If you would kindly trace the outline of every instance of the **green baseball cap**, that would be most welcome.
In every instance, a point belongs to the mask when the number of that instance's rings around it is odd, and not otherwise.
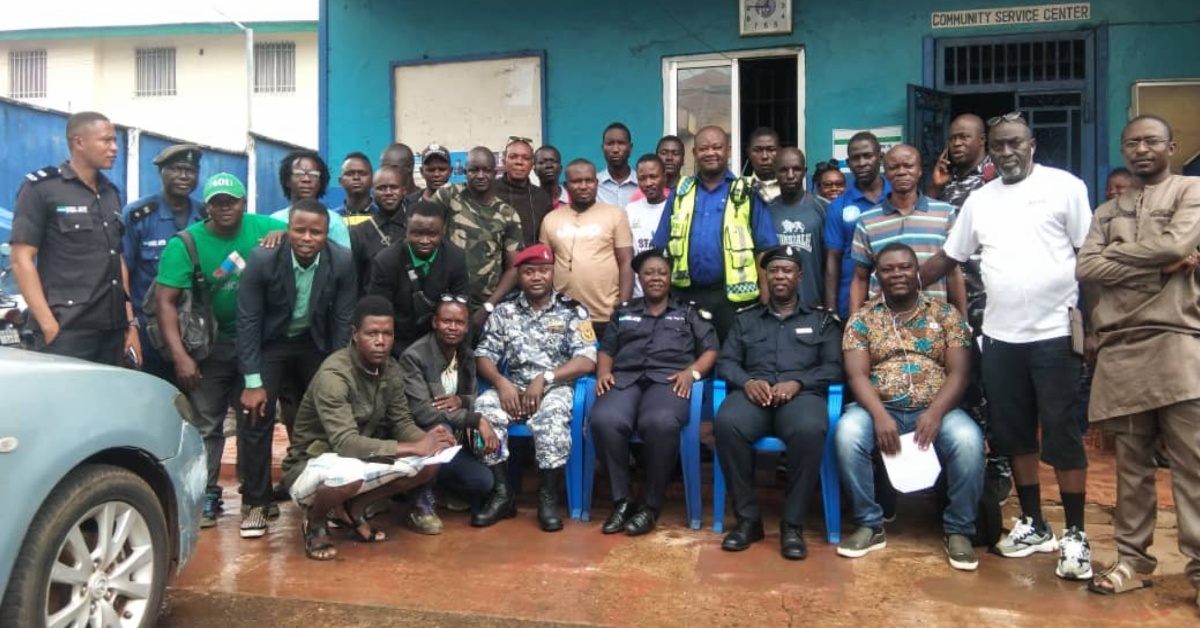
[[[218,195],[227,195],[237,199],[241,199],[245,197],[246,193],[244,185],[235,175],[222,172],[211,176],[206,182],[203,189],[203,198],[205,203],[210,202],[212,198]]]

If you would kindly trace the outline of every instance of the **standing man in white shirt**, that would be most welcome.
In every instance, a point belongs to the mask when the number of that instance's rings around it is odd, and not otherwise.
[[[975,191],[967,199],[942,251],[924,263],[919,277],[927,286],[980,248],[982,276],[987,296],[983,325],[982,380],[990,402],[992,426],[992,448],[1000,455],[1011,456],[1014,478],[1022,511],[1011,532],[995,546],[1002,555],[1013,558],[1060,550],[1056,575],[1067,580],[1091,579],[1090,549],[1083,529],[1087,460],[1076,409],[1081,360],[1072,350],[1069,310],[1079,299],[1074,273],[1076,253],[1086,239],[1092,218],[1085,183],[1067,172],[1032,162],[1036,142],[1027,123],[1018,112],[989,119],[988,151],[1001,176]],[[1039,453],[1042,460],[1054,468],[1061,494],[1066,527],[1060,543],[1042,517],[1038,467]]]
[[[639,188],[642,193],[637,199],[632,201],[624,208],[627,215],[633,238],[633,256],[652,248],[651,243],[665,206],[667,190],[663,185],[665,177],[665,167],[662,159],[656,154],[645,154],[638,159],[635,168]],[[643,291],[635,275],[633,294],[633,298],[642,297]]]

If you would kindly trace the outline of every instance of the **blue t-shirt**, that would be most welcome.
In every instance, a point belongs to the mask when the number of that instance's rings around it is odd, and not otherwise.
[[[725,206],[730,187],[735,178],[732,173],[727,172],[721,183],[714,190],[708,190],[697,177],[695,184],[696,201],[689,233],[688,264],[693,287],[724,285],[725,279],[723,240],[722,236]],[[748,186],[747,191],[752,196],[751,217],[751,233],[756,253],[775,246],[778,242],[771,217],[758,195],[753,193]],[[669,194],[652,242],[652,247],[666,247],[670,237],[670,220],[676,194],[674,188]]]
[[[860,215],[874,206],[891,191],[890,183],[884,178],[882,191],[879,199],[873,200],[866,197],[853,182],[848,182],[846,191],[829,205],[824,226],[824,245],[826,250],[841,250],[841,268],[837,303],[838,313],[843,319],[849,317],[849,295],[850,285],[855,273],[855,264],[851,256],[855,229]]]

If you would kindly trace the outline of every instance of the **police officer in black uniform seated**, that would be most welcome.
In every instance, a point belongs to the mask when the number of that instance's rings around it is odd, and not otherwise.
[[[716,361],[719,346],[709,313],[670,298],[670,264],[665,249],[657,248],[638,254],[631,262],[646,296],[620,305],[600,342],[597,373],[597,399],[590,414],[590,430],[600,459],[607,470],[614,506],[601,531],[607,535],[623,531],[631,537],[652,532],[660,513],[668,483],[679,452],[679,433],[688,420],[692,383],[708,374]],[[643,441],[647,469],[643,503],[640,507],[633,501],[629,469],[629,439],[635,428]]]
[[[738,524],[723,540],[722,550],[741,551],[764,538],[761,512],[754,490],[754,443],[765,436],[776,436],[786,444],[786,494],[781,526],[781,553],[787,559],[803,559],[808,554],[801,533],[805,511],[817,483],[828,423],[826,395],[829,385],[842,380],[841,329],[828,314],[800,306],[797,291],[802,275],[800,252],[789,245],[766,250],[760,262],[767,278],[769,301],[740,311],[721,351],[717,371],[727,381],[730,391],[714,419],[716,448],[732,497]]]

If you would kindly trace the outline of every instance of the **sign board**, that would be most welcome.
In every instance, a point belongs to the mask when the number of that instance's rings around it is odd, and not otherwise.
[[[931,13],[931,25],[933,29],[1015,25],[1020,24],[1035,24],[1074,21],[1086,21],[1091,19],[1090,3],[1072,3],[987,9],[935,12]]]
[[[903,126],[887,126],[869,129],[834,129],[832,134],[833,140],[832,150],[833,158],[838,160],[842,170],[848,172],[846,161],[848,154],[848,144],[852,136],[864,130],[872,133],[878,138],[883,154],[895,146],[903,143]]]

